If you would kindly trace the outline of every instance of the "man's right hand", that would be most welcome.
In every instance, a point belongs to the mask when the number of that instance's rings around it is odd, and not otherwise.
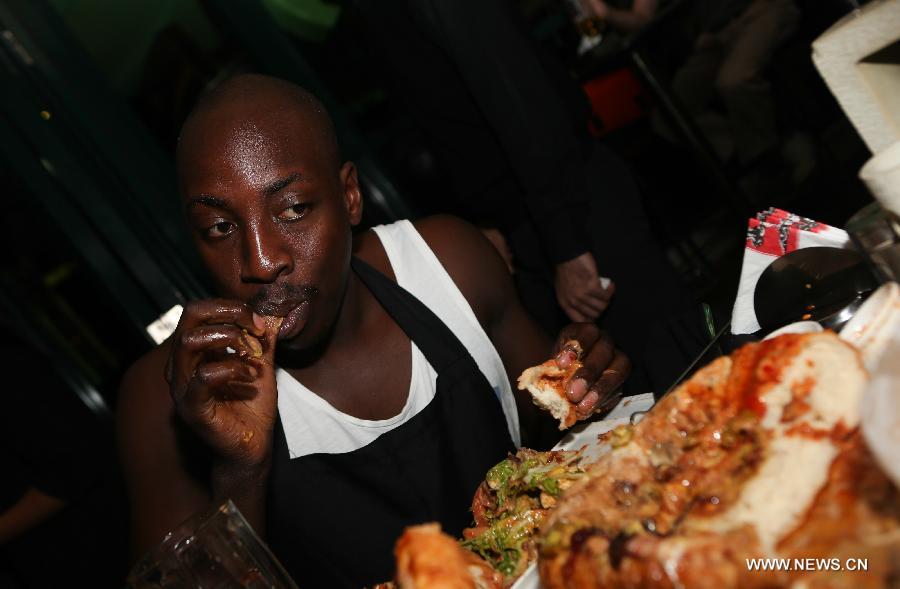
[[[253,469],[266,466],[270,458],[277,400],[274,361],[275,342],[280,322],[277,318],[259,316],[240,302],[214,299],[194,302],[186,306],[172,339],[172,344],[166,370],[166,379],[179,416],[212,448],[222,466],[241,469]]]

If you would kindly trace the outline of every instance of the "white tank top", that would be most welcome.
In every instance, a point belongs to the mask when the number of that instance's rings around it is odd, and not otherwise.
[[[521,445],[518,417],[513,393],[501,359],[468,303],[430,248],[409,221],[404,220],[373,228],[386,252],[398,284],[417,298],[442,320],[469,351],[494,390],[500,401],[511,437],[517,448]],[[398,415],[384,420],[367,420],[354,417],[338,410],[283,370],[277,368],[278,407],[290,457],[294,458],[319,453],[333,454],[350,452],[369,444],[383,434],[403,424],[424,409],[435,396],[437,374],[416,345],[412,342],[412,366],[410,387],[405,405]]]

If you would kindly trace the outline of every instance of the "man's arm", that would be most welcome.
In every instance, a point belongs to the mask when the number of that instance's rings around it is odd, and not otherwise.
[[[518,413],[526,445],[536,437],[541,438],[549,429],[555,429],[553,418],[533,405],[528,392],[516,391],[514,383],[523,370],[546,360],[552,353],[553,341],[525,311],[518,299],[513,282],[504,262],[496,250],[477,228],[457,218],[448,216],[434,216],[417,222],[416,227],[469,303],[482,326],[498,351],[517,396]]]
[[[39,525],[60,511],[67,504],[63,500],[45,493],[34,487],[28,487],[21,497],[8,509],[0,514],[0,545],[14,539],[23,533]]]
[[[573,404],[580,419],[586,419],[597,410],[609,406],[616,390],[628,375],[630,368],[629,360],[614,348],[612,341],[592,323],[574,323],[564,328],[554,342],[544,333],[522,307],[509,274],[501,257],[480,231],[462,220],[446,216],[439,216],[417,221],[416,227],[469,303],[502,358],[510,382],[514,383],[524,369],[543,362],[563,349],[566,342],[573,339],[578,340],[584,351],[582,359],[583,367],[576,371],[567,386],[567,397]],[[528,392],[517,393],[517,405],[525,444],[537,448],[551,445],[560,438],[550,414],[535,407]],[[566,361],[564,352],[559,359],[562,365]]]
[[[174,407],[163,373],[169,346],[164,344],[139,360],[127,372],[121,385],[117,415],[117,434],[120,457],[130,500],[131,524],[131,554],[133,561],[162,540],[163,536],[188,517],[206,507],[211,499],[208,490],[188,472],[179,448],[175,424]]]

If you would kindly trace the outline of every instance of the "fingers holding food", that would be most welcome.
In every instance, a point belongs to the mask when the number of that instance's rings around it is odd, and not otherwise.
[[[589,386],[587,392],[577,404],[576,409],[580,419],[585,419],[596,413],[602,413],[612,408],[611,400],[622,397],[621,388],[630,371],[630,360],[621,352],[610,346],[603,357],[608,359],[599,374]]]
[[[183,324],[186,328],[202,324],[231,324],[246,330],[253,335],[258,337],[264,334],[266,329],[266,323],[263,317],[253,312],[247,304],[225,299],[206,299],[192,302],[186,306],[179,323],[180,328]]]
[[[280,328],[284,320],[284,317],[272,316],[261,316],[254,313],[254,320],[260,320],[264,326],[264,331],[259,340],[263,347],[260,358],[263,358],[264,362],[271,365],[274,360],[274,354],[277,340]]]
[[[219,300],[193,302],[186,310],[171,340],[167,376],[177,414],[201,436],[221,458],[246,464],[264,460],[268,452],[276,411],[276,390],[274,364],[275,343],[282,318],[259,316],[242,303]]]
[[[563,329],[555,346],[555,357],[540,365],[525,370],[518,380],[518,389],[529,391],[535,404],[548,411],[556,418],[560,420],[559,429],[566,429],[581,419],[585,419],[598,412],[608,410],[611,398],[619,393],[619,389],[630,372],[630,363],[627,357],[616,349],[609,335],[600,331],[595,324],[572,324]]]
[[[174,336],[167,369],[167,378],[173,398],[177,403],[187,392],[191,382],[197,374],[198,368],[205,363],[216,362],[233,355],[240,359],[256,360],[262,357],[262,343],[255,337],[248,334],[246,330],[233,325],[202,325],[184,330]]]
[[[568,324],[560,332],[554,345],[554,354],[558,355],[562,352],[569,351],[574,351],[579,358],[587,351],[591,349],[594,344],[601,335],[601,331],[594,323],[586,322]]]
[[[605,333],[600,333],[590,348],[588,348],[581,361],[583,365],[575,371],[567,384],[567,398],[574,403],[580,403],[591,390],[595,390],[593,385],[608,366],[613,358],[615,353],[611,338]]]
[[[602,398],[611,396],[614,392],[622,386],[629,375],[631,371],[631,361],[624,353],[617,349],[613,349],[613,357],[609,364],[601,371],[600,375],[595,381],[591,388],[599,392]]]
[[[253,340],[266,333],[266,325],[264,320],[253,312],[243,303],[221,299],[209,299],[192,302],[186,305],[175,331],[170,339],[171,349],[166,368],[166,377],[174,393],[184,391],[186,382],[200,361],[204,352],[220,350],[221,355],[225,353],[228,347],[252,356],[257,350]]]
[[[577,416],[573,410],[574,404],[569,400],[566,386],[575,372],[582,368],[580,357],[583,347],[578,340],[571,338],[558,343],[556,356],[540,365],[526,369],[518,379],[518,390],[527,390],[531,395],[532,401],[538,406],[549,411],[554,418],[559,419],[559,429],[564,430],[576,422]],[[576,381],[575,386],[587,384],[582,381]]]
[[[239,398],[252,398],[251,391],[255,392],[254,385],[259,375],[258,365],[238,359],[227,359],[221,361],[204,363],[198,366],[189,385],[189,390],[183,402],[188,403],[204,402],[213,398],[223,401]]]

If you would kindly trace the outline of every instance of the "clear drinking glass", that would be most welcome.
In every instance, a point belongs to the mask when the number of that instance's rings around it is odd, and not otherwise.
[[[253,589],[297,589],[295,584],[268,548],[259,538],[232,502],[228,501],[190,518],[165,537],[161,543],[142,558],[131,571],[126,582],[130,589],[179,589],[183,588],[212,589],[248,588]]]
[[[867,256],[883,281],[900,281],[900,218],[883,208],[876,202],[868,205],[856,213],[847,221],[845,228],[853,240]]]

